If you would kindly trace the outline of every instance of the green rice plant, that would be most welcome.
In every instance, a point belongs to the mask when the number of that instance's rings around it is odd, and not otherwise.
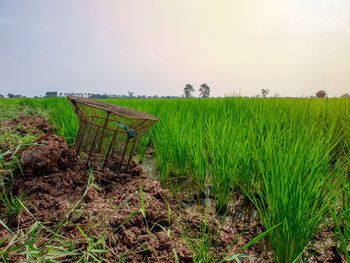
[[[202,262],[205,263],[218,263],[234,261],[240,263],[240,259],[250,257],[249,255],[239,253],[262,239],[279,225],[277,225],[255,237],[233,254],[229,254],[233,246],[237,241],[240,236],[239,235],[228,245],[221,251],[217,255],[218,243],[225,220],[226,214],[221,217],[220,219],[216,217],[209,219],[209,206],[206,205],[203,217],[198,226],[199,230],[192,229],[187,219],[185,226],[179,223],[178,224],[178,228],[180,229],[182,236],[180,239],[183,239],[191,252],[193,262],[198,263]],[[180,217],[186,218],[180,204]],[[216,220],[220,220],[218,225],[214,224]]]
[[[72,109],[67,99],[63,98],[47,98],[43,99],[25,99],[21,101],[21,105],[26,105],[31,107],[37,111],[41,111],[45,112],[45,116],[48,117],[49,122],[56,128],[56,134],[60,136],[64,136],[66,140],[69,145],[73,144],[76,135],[78,131],[78,121],[76,115]]]
[[[328,215],[326,211],[330,201],[335,198],[335,186],[337,182],[337,162],[350,153],[350,119],[348,115],[350,108],[350,101],[341,99],[282,99],[224,98],[226,99],[152,100],[107,100],[109,102],[147,112],[160,117],[160,121],[155,124],[141,143],[138,150],[142,153],[148,146],[154,149],[154,158],[161,175],[160,180],[163,185],[192,181],[205,190],[209,183],[214,194],[217,209],[223,211],[233,192],[242,190],[260,209],[260,217],[265,220],[265,224],[270,226],[281,223],[280,227],[269,233],[270,240],[275,239],[274,247],[275,255],[280,261],[302,257],[296,252],[303,253],[306,249],[307,245]],[[56,128],[59,135],[64,135],[71,145],[74,140],[78,125],[75,115],[66,99],[56,99],[35,100],[1,100],[0,103],[22,104],[47,111],[51,122]],[[313,211],[317,216],[310,216]],[[325,192],[322,196],[320,188]]]
[[[311,128],[311,132],[305,133],[303,137],[292,134],[281,137],[272,132],[263,135],[264,145],[256,154],[260,169],[260,178],[256,186],[258,197],[251,196],[252,201],[257,208],[262,222],[267,229],[281,222],[281,226],[272,231],[269,235],[276,262],[298,262],[304,255],[310,242],[318,231],[322,228],[326,219],[329,215],[329,210],[339,194],[338,190],[337,167],[331,173],[329,166],[332,149],[335,147],[332,136],[328,137],[312,132],[316,130]],[[284,159],[276,159],[276,156],[284,156]]]
[[[343,255],[346,261],[350,263],[350,255],[348,249],[350,245],[350,191],[349,168],[350,160],[348,159],[341,164],[342,171],[340,183],[340,187],[342,191],[341,196],[330,210],[332,217],[334,225],[335,231],[335,245],[340,255]]]
[[[13,118],[18,117],[18,112],[19,108],[18,105],[10,104],[9,105],[4,103],[0,103],[0,123],[2,123],[2,122]]]
[[[339,214],[338,215],[337,210],[334,206],[330,211],[331,213],[335,229],[335,245],[337,250],[339,254],[343,256],[347,262],[350,262],[350,257],[348,249],[349,243],[350,245],[350,241],[349,220],[349,216],[350,210],[345,210],[347,211],[340,210]]]
[[[186,230],[181,224],[178,224],[182,235],[182,238],[186,243],[192,255],[192,259],[194,263],[205,262],[222,262],[226,261],[225,258],[231,257],[227,253],[232,247],[234,243],[238,238],[239,236],[228,245],[224,251],[222,251],[219,257],[215,258],[215,253],[217,249],[218,242],[223,225],[221,223],[218,227],[214,227],[214,220],[210,223],[208,220],[208,208],[206,207],[203,222],[201,219],[199,229],[198,231],[192,230],[188,222]],[[236,255],[239,263],[239,258],[246,257],[250,257],[247,255]]]
[[[206,125],[206,152],[208,156],[208,176],[211,181],[210,185],[216,202],[216,210],[224,212],[226,204],[230,201],[231,195],[239,183],[238,173],[239,175],[239,164],[244,153],[242,138],[245,138],[241,135],[244,130],[238,128],[239,124],[232,122],[226,115],[230,113],[221,114],[222,119],[218,118],[221,116],[215,114],[208,117]],[[222,124],[217,128],[218,123]]]

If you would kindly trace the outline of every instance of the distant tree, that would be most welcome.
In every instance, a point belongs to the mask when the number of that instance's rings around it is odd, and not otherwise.
[[[200,96],[204,98],[208,98],[210,94],[210,88],[207,84],[203,83],[200,87],[199,92],[200,90]]]
[[[0,98],[4,98],[4,95],[0,94]]]
[[[134,96],[134,92],[128,91],[128,96],[129,98],[133,98]]]
[[[322,98],[326,97],[326,91],[322,90],[320,90],[316,93],[316,97],[318,98]]]
[[[9,93],[8,92],[8,96],[7,94],[8,98],[26,98],[26,96],[23,96],[19,94],[13,95],[15,94]]]
[[[47,92],[45,93],[45,97],[48,98],[57,97],[58,95],[57,91],[53,92]]]
[[[194,89],[192,85],[188,84],[187,83],[184,89],[184,96],[187,98],[192,97],[192,93],[194,92]]]
[[[269,92],[269,89],[261,89],[261,93],[264,99],[268,94]]]
[[[350,99],[350,95],[347,93],[346,93],[342,95],[341,98]]]

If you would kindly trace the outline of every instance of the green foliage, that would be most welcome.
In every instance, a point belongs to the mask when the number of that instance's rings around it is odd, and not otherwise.
[[[0,122],[7,121],[5,120],[11,119],[17,117],[17,115],[18,105],[9,104],[1,103],[0,104],[0,113],[1,111],[0,118]],[[0,102],[3,101],[7,101],[5,100],[0,100]]]
[[[340,255],[343,255],[346,261],[350,263],[350,255],[348,249],[350,242],[350,186],[349,169],[348,171],[350,159],[346,159],[342,164],[342,173],[340,179],[340,187],[342,191],[340,198],[337,200],[336,204],[330,211],[333,219],[335,232],[335,238],[336,248],[339,252]]]
[[[256,206],[266,229],[280,225],[268,234],[273,248],[275,260],[279,262],[290,262],[301,259],[317,232],[321,230],[331,210],[335,220],[345,220],[349,207],[344,205],[347,201],[342,202],[342,210],[339,215],[334,213],[332,202],[341,196],[338,190],[341,171],[338,161],[349,158],[350,150],[350,119],[348,115],[350,108],[350,101],[342,99],[267,99],[226,98],[222,99],[198,100],[193,99],[179,100],[105,100],[107,102],[129,107],[159,116],[160,121],[155,124],[141,142],[138,149],[141,153],[148,147],[154,148],[154,158],[161,175],[160,180],[163,184],[172,183],[181,183],[184,179],[189,177],[204,190],[209,184],[214,194],[217,209],[223,211],[233,192],[239,190],[244,192]],[[55,98],[38,100],[29,99],[19,100],[6,100],[7,105],[23,104],[46,111],[51,122],[57,129],[58,134],[66,137],[69,143],[73,144],[78,128],[78,123],[75,115],[66,99]],[[348,242],[346,234],[342,227],[345,221],[339,224],[339,238],[344,237],[344,243]],[[341,200],[348,200],[349,192],[344,190]],[[341,181],[342,189],[349,184]]]
[[[25,147],[32,145],[34,140],[37,139],[35,135],[29,133],[25,133],[21,132],[21,126],[13,127],[4,127],[0,128],[0,187],[2,188],[7,181],[12,180],[13,176],[13,171],[17,169],[21,169],[18,159],[20,150]]]
[[[187,99],[188,98],[192,97],[192,93],[194,92],[194,89],[192,85],[190,84],[186,84],[185,88],[184,89],[184,95]]]
[[[168,101],[158,100],[141,102],[127,101],[108,101],[151,113],[160,117],[160,121],[156,123],[149,134],[150,140],[155,153],[155,160],[161,172],[161,182],[181,181],[185,177],[190,177],[204,188],[209,183],[213,192],[218,210],[224,209],[233,192],[239,188],[252,198],[266,229],[282,224],[268,234],[274,253],[274,257],[277,262],[289,262],[303,258],[317,232],[323,228],[325,220],[330,217],[329,210],[340,193],[337,191],[339,170],[335,163],[349,153],[350,140],[348,111],[350,104],[347,100],[331,99],[324,100],[304,99],[271,99],[267,100],[232,98],[231,99],[201,100],[176,100]]]
[[[76,262],[89,262],[91,258],[94,262],[102,262],[101,256],[102,257],[107,251],[105,241],[105,235],[103,234],[95,241],[96,238],[90,234],[91,235],[89,235],[82,230],[82,228],[77,225],[76,226],[77,228],[83,237],[84,237],[85,241],[82,245],[86,248],[79,254],[81,254],[79,258]]]
[[[25,199],[25,195],[23,194],[17,197],[13,195],[12,191],[8,191],[10,192],[8,194],[4,189],[3,192],[0,196],[0,205],[4,207],[5,207],[5,213],[7,220],[7,224],[11,224],[15,222],[16,222],[18,216],[19,216],[22,209],[22,204]]]
[[[277,225],[258,235],[246,244],[232,254],[231,250],[240,236],[239,234],[231,243],[226,246],[226,248],[216,255],[219,239],[225,222],[226,214],[220,218],[216,217],[209,220],[209,207],[206,205],[204,215],[201,215],[199,222],[198,230],[192,229],[188,221],[184,226],[178,222],[178,228],[180,229],[182,236],[181,238],[185,241],[191,253],[193,262],[196,263],[221,263],[234,261],[240,263],[241,258],[251,257],[245,254],[240,254],[240,252],[254,244],[263,238],[277,227]],[[179,213],[184,217],[183,210],[179,204],[180,209]],[[214,224],[218,220],[218,224]]]
[[[48,98],[57,97],[58,95],[57,91],[53,92],[47,92],[45,93],[45,97]]]
[[[319,98],[323,98],[327,95],[326,91],[322,90],[320,90],[316,93],[316,97]]]
[[[269,89],[261,89],[261,93],[264,99],[268,94],[269,92]]]
[[[258,199],[253,194],[251,197],[266,228],[269,228],[279,223],[283,224],[269,235],[274,253],[275,262],[299,262],[309,243],[322,227],[325,219],[329,217],[328,211],[339,194],[336,189],[338,182],[334,176],[329,170],[329,165],[333,146],[330,142],[330,138],[325,138],[311,133],[297,138],[284,138],[283,142],[273,134],[267,134],[264,146],[259,149],[256,157],[259,163],[260,177],[256,185],[256,190],[258,194]],[[276,164],[275,155],[280,156],[287,151],[291,152]],[[273,146],[278,143],[279,147]],[[334,168],[333,172],[337,172]]]
[[[210,88],[206,83],[202,83],[204,84],[201,84],[199,91],[200,93],[200,97],[205,98],[209,98],[210,92]]]
[[[37,111],[44,111],[47,115],[50,122],[55,128],[56,126],[56,131],[57,135],[62,136],[66,138],[68,144],[73,144],[76,135],[78,131],[78,121],[76,115],[73,111],[67,99],[63,98],[49,98],[45,99],[40,99],[42,100],[34,99],[26,99],[19,102],[23,105],[26,105],[31,107]]]

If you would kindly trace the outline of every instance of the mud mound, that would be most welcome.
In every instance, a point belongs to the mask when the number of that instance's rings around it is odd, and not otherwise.
[[[38,175],[47,174],[52,172],[56,172],[60,170],[64,170],[72,165],[72,161],[74,161],[74,152],[70,149],[68,147],[63,137],[50,136],[40,140],[39,145],[36,145],[25,151],[21,155],[19,161],[24,175],[29,176],[34,175],[34,176]]]
[[[103,235],[110,246],[118,251],[118,255],[107,253],[104,257],[115,260],[120,255],[125,254],[125,262],[174,262],[173,248],[181,262],[192,262],[192,254],[183,238],[185,233],[190,238],[199,237],[205,219],[190,209],[181,208],[177,200],[169,195],[168,191],[162,189],[159,182],[151,180],[143,176],[135,176],[139,170],[134,173],[115,173],[107,168],[104,174],[99,173],[93,174],[85,171],[85,160],[75,160],[72,166],[64,171],[60,171],[45,175],[26,177],[17,180],[13,190],[19,194],[30,190],[30,196],[26,203],[31,214],[23,213],[18,223],[21,228],[28,228],[36,222],[33,218],[52,226],[63,224],[60,234],[84,243],[84,238],[76,226],[77,224],[85,233],[89,233],[97,239]],[[223,228],[218,239],[218,250],[211,252],[217,254],[233,241],[232,229]],[[212,223],[212,231],[207,233],[208,237],[212,235],[214,230],[219,227],[219,223],[210,215],[207,220]],[[142,209],[141,186],[144,200],[144,214]],[[87,183],[93,179],[93,184]]]
[[[49,123],[48,121],[41,117],[35,116],[21,116],[7,121],[3,123],[2,124],[3,127],[7,127],[16,126],[20,125],[22,127],[18,127],[18,130],[23,131],[29,132],[33,134],[52,134],[53,132],[53,128]]]
[[[16,132],[23,134],[33,134],[37,136],[30,146],[22,149],[21,148],[19,161],[23,175],[27,176],[47,174],[68,168],[71,164],[71,160],[75,159],[73,151],[69,149],[63,137],[58,137],[53,134],[53,128],[48,122],[48,121],[40,117],[34,116],[20,116],[22,117],[15,118],[6,122],[1,126],[6,127],[11,127]]]

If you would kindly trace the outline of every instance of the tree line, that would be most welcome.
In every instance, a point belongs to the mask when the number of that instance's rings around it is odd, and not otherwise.
[[[205,98],[209,98],[210,92],[210,87],[206,84],[204,83],[200,85],[199,93],[200,91],[200,97]],[[190,84],[186,84],[185,88],[184,89],[184,93],[183,95],[185,98],[189,98],[194,96],[192,95],[195,91],[192,85]]]
[[[69,95],[97,99],[170,99],[181,98],[178,96],[164,96],[152,95],[154,96],[141,95],[135,96],[134,92],[128,91],[127,95],[104,94],[92,93],[78,93],[70,92],[66,93],[54,91],[47,91],[44,96],[34,96],[34,98],[44,98],[65,97]],[[194,87],[190,84],[186,84],[183,90],[182,98],[189,98],[194,97],[194,93],[195,91]],[[205,98],[209,98],[211,89],[207,84],[203,83],[200,87],[198,91],[199,91],[199,97]],[[315,96],[309,96],[312,98],[324,98],[328,96],[325,90],[320,90],[315,93]],[[7,93],[7,97],[11,99],[25,98],[27,97],[22,95],[18,94]],[[254,97],[260,97],[260,93],[264,99],[269,93],[269,89],[261,89],[259,94]],[[339,97],[343,98],[350,99],[350,94],[346,93]],[[4,95],[0,94],[0,99],[5,97]]]

